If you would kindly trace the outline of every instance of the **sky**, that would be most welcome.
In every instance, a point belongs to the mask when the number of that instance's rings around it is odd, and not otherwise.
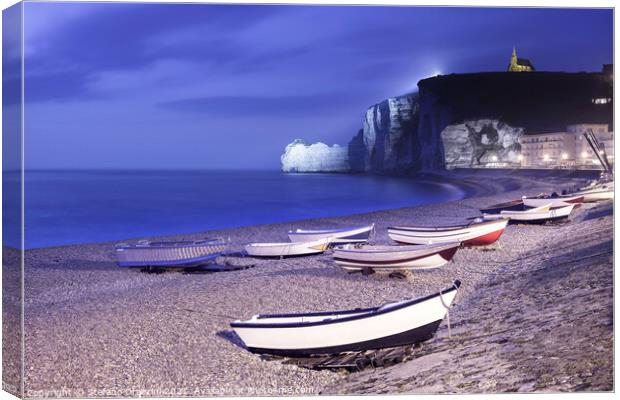
[[[366,108],[387,98],[416,90],[419,79],[438,74],[505,70],[514,45],[520,57],[529,58],[538,70],[561,71],[600,71],[603,63],[612,63],[613,14],[611,10],[566,9],[333,6],[300,6],[108,3],[31,3],[26,3],[24,18],[26,168],[36,169],[278,169],[283,148],[296,138],[344,145],[360,130]]]

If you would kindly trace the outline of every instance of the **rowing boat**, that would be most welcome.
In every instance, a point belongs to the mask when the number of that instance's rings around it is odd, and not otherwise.
[[[162,241],[158,242],[142,241],[132,245],[122,243],[115,246],[115,251],[118,265],[122,267],[180,267],[184,268],[203,264],[213,260],[223,253],[228,248],[228,243],[222,239],[206,239],[194,241],[180,241],[168,242]]]
[[[315,355],[369,350],[416,344],[431,339],[446,315],[457,294],[460,284],[457,279],[451,287],[425,297],[386,304],[378,307],[340,311],[317,312],[293,314],[278,314],[256,315],[245,321],[237,320],[229,324],[250,352],[295,357],[305,357]]]
[[[369,246],[358,248],[350,245],[340,246],[334,249],[333,257],[336,264],[347,270],[413,270],[437,268],[447,263],[452,259],[460,244],[459,242],[405,246]]]
[[[309,230],[299,229],[288,232],[289,239],[293,242],[304,242],[317,240],[323,238],[329,238],[331,244],[359,243],[363,243],[368,241],[371,233],[374,228],[374,223],[367,226],[345,228],[341,229]]]
[[[543,206],[529,209],[522,211],[502,211],[498,214],[483,214],[483,220],[494,220],[503,218],[507,218],[513,221],[528,223],[540,223],[567,218],[570,214],[576,205],[577,204],[569,204],[565,206],[557,207],[551,207],[550,203]]]
[[[583,196],[583,202],[595,202],[607,200],[614,200],[614,191],[613,187],[608,187],[602,186],[604,187],[599,187],[591,189],[580,191],[572,194],[579,195]]]
[[[388,236],[393,240],[399,243],[410,244],[428,244],[439,243],[460,242],[465,246],[482,246],[491,244],[498,240],[504,231],[508,222],[508,220],[502,220],[475,222],[466,225],[439,227],[392,227],[388,228]]]
[[[323,253],[329,246],[330,242],[330,238],[322,238],[317,240],[304,242],[276,243],[254,243],[246,245],[245,249],[248,255],[255,257],[281,257],[307,255]]]
[[[549,204],[553,207],[560,207],[565,206],[569,204],[578,204],[583,202],[585,196],[579,195],[571,195],[567,196],[550,196],[528,197],[523,196],[523,202],[526,207],[530,207],[534,208],[542,206]]]

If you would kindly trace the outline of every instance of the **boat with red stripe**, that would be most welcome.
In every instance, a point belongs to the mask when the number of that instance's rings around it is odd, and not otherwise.
[[[399,243],[420,245],[427,244],[448,243],[457,241],[462,243],[465,246],[483,246],[491,244],[498,240],[501,236],[506,228],[508,221],[506,220],[480,222],[474,221],[468,224],[453,226],[427,227],[421,226],[400,226],[388,228],[388,236],[393,240]]]

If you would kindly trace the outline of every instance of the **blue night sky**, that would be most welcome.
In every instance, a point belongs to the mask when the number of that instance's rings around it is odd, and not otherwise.
[[[446,8],[399,7],[243,6],[194,4],[47,3],[25,3],[25,127],[27,168],[93,168],[184,169],[233,168],[277,169],[283,148],[294,139],[346,144],[362,125],[364,110],[383,99],[415,90],[417,81],[435,73],[458,73],[505,70],[514,44],[520,57],[530,58],[538,70],[599,71],[603,63],[612,63],[613,14],[611,10]]]

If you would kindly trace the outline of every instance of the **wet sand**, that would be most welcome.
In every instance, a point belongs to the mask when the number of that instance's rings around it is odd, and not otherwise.
[[[25,395],[29,397],[279,395],[334,393],[463,393],[520,391],[605,390],[613,389],[612,254],[612,205],[594,207],[587,205],[573,213],[570,223],[550,226],[510,226],[497,244],[487,248],[459,249],[451,263],[436,270],[415,273],[403,280],[381,275],[348,274],[335,266],[330,254],[281,260],[231,259],[234,263],[254,263],[255,267],[239,271],[204,274],[163,273],[154,275],[115,266],[112,243],[27,250],[25,276]],[[228,326],[230,321],[260,313],[311,311],[365,307],[428,294],[449,286],[455,278],[464,282],[451,313],[453,337],[448,339],[445,320],[435,337],[419,349],[414,360],[391,367],[354,373],[309,370],[275,361],[266,361],[246,351]],[[372,222],[377,224],[376,244],[389,244],[386,228],[391,225],[460,223],[478,214],[479,206],[578,185],[583,178],[462,175],[455,176],[477,194],[459,201],[350,216],[257,226],[165,238],[170,239],[194,239],[206,236],[230,236],[237,250],[250,241],[287,241],[286,231],[298,227],[341,227]]]

